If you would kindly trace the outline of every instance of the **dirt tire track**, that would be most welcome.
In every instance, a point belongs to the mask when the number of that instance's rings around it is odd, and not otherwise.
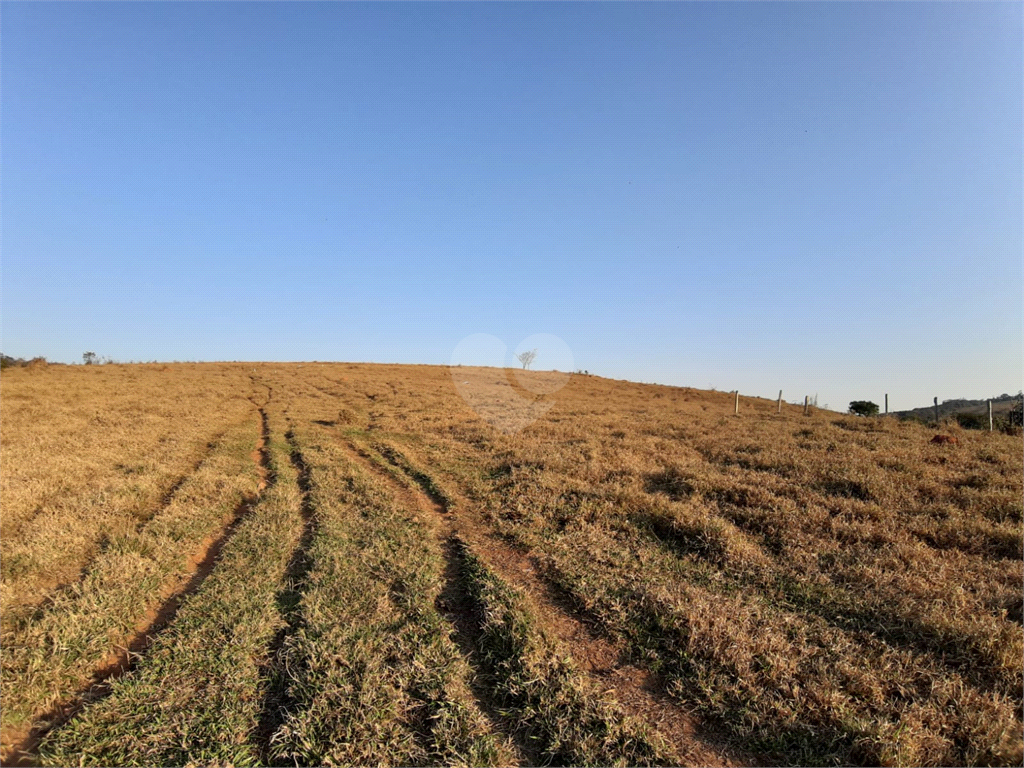
[[[222,549],[232,537],[240,522],[252,512],[261,494],[275,479],[269,465],[267,443],[269,432],[265,410],[259,406],[262,424],[261,436],[252,454],[259,473],[257,492],[244,498],[230,515],[225,516],[220,534],[206,538],[187,562],[186,568],[174,579],[179,583],[167,585],[156,600],[158,604],[148,607],[134,634],[126,644],[119,646],[96,668],[88,684],[67,700],[36,719],[36,724],[20,734],[12,735],[13,744],[0,759],[3,765],[19,766],[34,765],[39,743],[48,733],[72,720],[84,707],[105,697],[116,680],[133,669],[148,650],[158,635],[174,618],[183,601],[198,590],[215,567]]]
[[[170,504],[177,492],[188,479],[197,472],[213,451],[226,433],[222,432],[207,442],[203,455],[195,461],[187,472],[183,474],[163,493],[157,506],[152,512],[140,521],[140,527],[146,524],[164,508]]]
[[[416,487],[406,486],[374,463],[369,454],[351,441],[346,441],[354,454],[397,487],[403,488],[403,499],[429,519],[424,521],[448,547],[457,539],[507,583],[522,588],[527,594],[532,610],[543,626],[548,627],[598,688],[620,705],[627,714],[654,727],[676,750],[681,760],[691,765],[714,766],[755,765],[760,762],[751,755],[741,754],[722,737],[707,733],[688,712],[666,693],[664,679],[629,662],[623,641],[612,641],[576,607],[572,599],[545,577],[546,565],[536,556],[511,545],[494,531],[471,502],[460,494],[445,502],[439,499],[437,493],[423,486],[423,480],[410,473],[396,457],[380,454]],[[390,453],[399,454],[398,450],[389,445]],[[445,559],[456,552],[447,549]]]
[[[443,585],[435,604],[438,610],[454,627],[453,640],[469,663],[474,673],[467,682],[477,705],[496,731],[512,740],[520,757],[519,765],[528,766],[543,764],[541,751],[524,734],[513,727],[501,713],[501,708],[479,678],[478,641],[481,634],[481,619],[471,601],[459,575],[460,563],[454,553],[453,528],[438,517],[446,513],[443,505],[412,486],[404,483],[375,461],[369,453],[355,442],[340,436],[336,444],[349,454],[353,463],[384,479],[395,493],[396,501],[430,531],[441,543],[445,566],[442,578]]]
[[[484,685],[479,672],[482,668],[478,650],[484,618],[471,598],[461,575],[463,561],[459,549],[459,540],[453,535],[440,540],[445,564],[442,589],[435,601],[436,610],[454,626],[453,640],[469,663],[474,673],[467,682],[477,705],[497,731],[510,738],[517,750],[521,766],[535,766],[544,764],[543,753],[527,734],[508,723],[490,690]]]
[[[304,523],[302,533],[294,549],[285,572],[283,587],[275,598],[286,624],[276,634],[269,647],[269,658],[266,676],[268,681],[261,707],[261,713],[254,738],[258,746],[264,764],[272,765],[272,738],[284,722],[288,704],[292,701],[287,692],[287,678],[280,655],[288,637],[293,635],[302,627],[301,599],[308,573],[313,564],[309,551],[316,532],[317,513],[312,501],[310,472],[299,447],[289,421],[289,429],[284,435],[290,447],[290,460],[297,473],[297,483],[301,496],[301,510]]]

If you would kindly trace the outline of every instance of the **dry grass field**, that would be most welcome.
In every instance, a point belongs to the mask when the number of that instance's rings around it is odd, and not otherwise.
[[[574,376],[557,392],[553,374],[436,367],[306,363],[54,366],[4,370],[0,383],[2,754],[4,764],[85,765],[830,765],[1020,765],[1022,761],[1022,532],[1024,453],[1020,437],[943,426],[957,444],[932,444],[936,430],[891,419],[853,417],[744,398],[737,417],[729,394]]]

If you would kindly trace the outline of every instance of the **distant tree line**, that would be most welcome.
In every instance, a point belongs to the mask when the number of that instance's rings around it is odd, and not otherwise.
[[[988,430],[989,426],[987,407],[989,399],[973,400],[959,398],[943,401],[939,406],[939,417],[941,421],[951,419],[964,429]],[[1005,394],[990,399],[993,409],[993,427],[998,430],[1013,432],[1021,428],[1024,415],[1024,391],[1015,395]],[[935,422],[934,405],[906,411],[896,412],[892,414],[900,419],[931,425]]]
[[[984,430],[989,429],[988,403],[991,402],[993,407],[992,428],[1013,433],[1024,426],[1024,391],[1014,395],[1005,394],[990,400],[975,400],[957,399],[944,401],[939,407],[939,420],[953,419],[961,428]],[[925,407],[891,414],[901,420],[912,421],[927,425],[935,424],[934,409]],[[849,413],[862,416],[878,416],[879,406],[871,401],[851,401],[849,405]]]
[[[0,353],[0,369],[5,369],[15,367],[43,366],[47,364],[46,357],[36,357],[29,359],[17,358]]]
[[[6,369],[16,367],[37,367],[49,364],[45,357],[40,356],[29,359],[15,357],[0,353],[0,368]],[[91,351],[83,353],[82,358],[83,365],[91,365],[124,364],[108,356],[101,356]],[[132,360],[127,362],[131,364],[142,364],[148,361],[138,361]],[[147,362],[154,364],[159,362],[155,359]]]

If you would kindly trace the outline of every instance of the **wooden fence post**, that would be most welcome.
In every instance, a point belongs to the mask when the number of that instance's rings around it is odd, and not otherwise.
[[[804,410],[804,415],[807,415],[808,413],[809,396],[805,395]]]
[[[937,397],[934,397],[933,401],[934,405],[935,421],[936,426],[940,425],[939,424],[939,409]]]
[[[988,408],[989,432],[993,431],[993,422],[992,401],[988,400],[987,404]]]
[[[782,390],[779,391],[778,402],[778,414],[781,414],[782,396]]]
[[[888,399],[888,395],[886,392],[885,397],[885,415],[888,415],[889,411]]]
[[[737,389],[735,392],[734,415],[738,415],[739,399],[739,394]]]

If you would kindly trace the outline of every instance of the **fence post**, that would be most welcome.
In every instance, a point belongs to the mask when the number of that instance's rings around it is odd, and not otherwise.
[[[885,415],[888,415],[889,411],[888,399],[888,395],[886,392],[885,397]]]
[[[933,400],[934,405],[935,421],[936,426],[940,425],[939,424],[939,410],[937,397],[934,397]]]
[[[739,394],[737,389],[735,392],[734,415],[738,415],[739,399]]]
[[[807,415],[808,413],[809,396],[805,395],[804,408],[804,415]]]
[[[782,396],[782,390],[779,391],[778,402],[778,414],[781,414]]]
[[[989,432],[993,431],[993,422],[992,401],[988,400],[987,404],[988,408]]]

